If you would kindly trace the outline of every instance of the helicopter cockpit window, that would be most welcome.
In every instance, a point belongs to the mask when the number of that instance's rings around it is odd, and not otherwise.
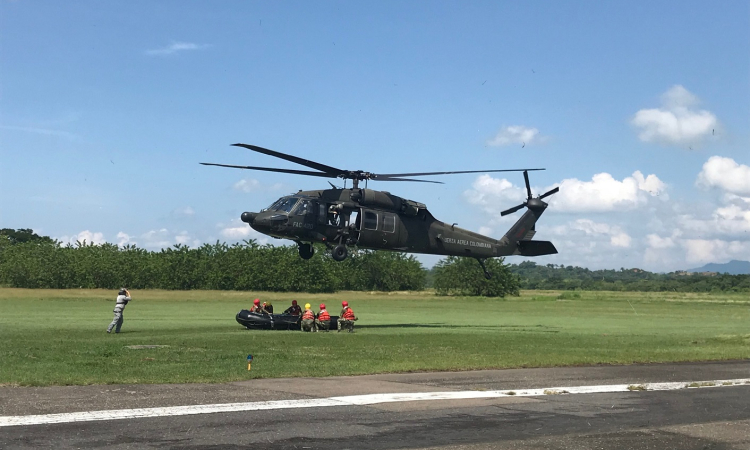
[[[294,214],[301,215],[311,214],[313,211],[313,207],[312,203],[308,200],[301,200],[297,206],[294,211]]]
[[[364,224],[364,229],[372,230],[376,230],[377,228],[377,214],[372,212],[365,212],[364,215],[364,219],[363,226]]]
[[[289,213],[292,209],[298,202],[299,198],[295,197],[283,197],[277,201],[267,208],[268,211],[281,211]]]

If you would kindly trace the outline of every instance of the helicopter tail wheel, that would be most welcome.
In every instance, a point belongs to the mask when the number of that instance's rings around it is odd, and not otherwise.
[[[341,244],[339,244],[334,247],[332,251],[332,256],[334,260],[338,261],[342,261],[347,257],[348,251],[345,245]]]
[[[298,248],[300,257],[303,259],[307,260],[312,258],[314,254],[314,250],[313,246],[309,243],[304,243],[306,244],[300,244]]]

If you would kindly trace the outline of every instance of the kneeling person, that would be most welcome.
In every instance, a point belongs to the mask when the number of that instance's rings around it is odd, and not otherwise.
[[[354,322],[359,319],[354,315],[353,310],[349,306],[347,301],[342,301],[342,310],[339,316],[338,323],[338,331],[340,332],[342,328],[346,328],[350,333],[353,332]]]
[[[307,303],[301,317],[301,331],[315,331],[315,315],[311,309],[311,304]]]
[[[318,314],[315,322],[318,329],[328,332],[330,327],[330,319],[331,319],[330,315],[326,309],[326,305],[322,303],[318,306],[320,306],[320,310]]]

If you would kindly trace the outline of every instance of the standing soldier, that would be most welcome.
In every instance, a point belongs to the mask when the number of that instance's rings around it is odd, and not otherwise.
[[[302,312],[302,311],[296,300],[292,300],[292,305],[283,312],[285,314],[290,314],[296,316],[300,316]]]
[[[320,310],[317,316],[316,323],[317,328],[326,332],[328,332],[330,327],[330,320],[331,318],[329,313],[327,312],[325,304],[321,303],[319,306]]]
[[[125,307],[131,299],[129,291],[125,288],[121,288],[116,299],[116,305],[114,309],[114,317],[107,329],[107,333],[111,333],[113,327],[115,329],[115,333],[119,333],[124,320],[123,311]]]
[[[315,316],[311,308],[311,304],[307,303],[301,317],[301,331],[315,331]]]
[[[342,301],[342,310],[339,316],[338,323],[338,332],[341,332],[342,327],[347,328],[350,333],[354,332],[353,329],[354,325],[354,321],[359,319],[354,315],[353,311],[349,306],[347,301]]]

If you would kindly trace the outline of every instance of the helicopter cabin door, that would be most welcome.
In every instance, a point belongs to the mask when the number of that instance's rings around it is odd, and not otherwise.
[[[360,232],[358,245],[362,247],[373,248],[390,249],[400,247],[400,221],[396,213],[378,210],[370,210],[362,208],[360,212]]]

